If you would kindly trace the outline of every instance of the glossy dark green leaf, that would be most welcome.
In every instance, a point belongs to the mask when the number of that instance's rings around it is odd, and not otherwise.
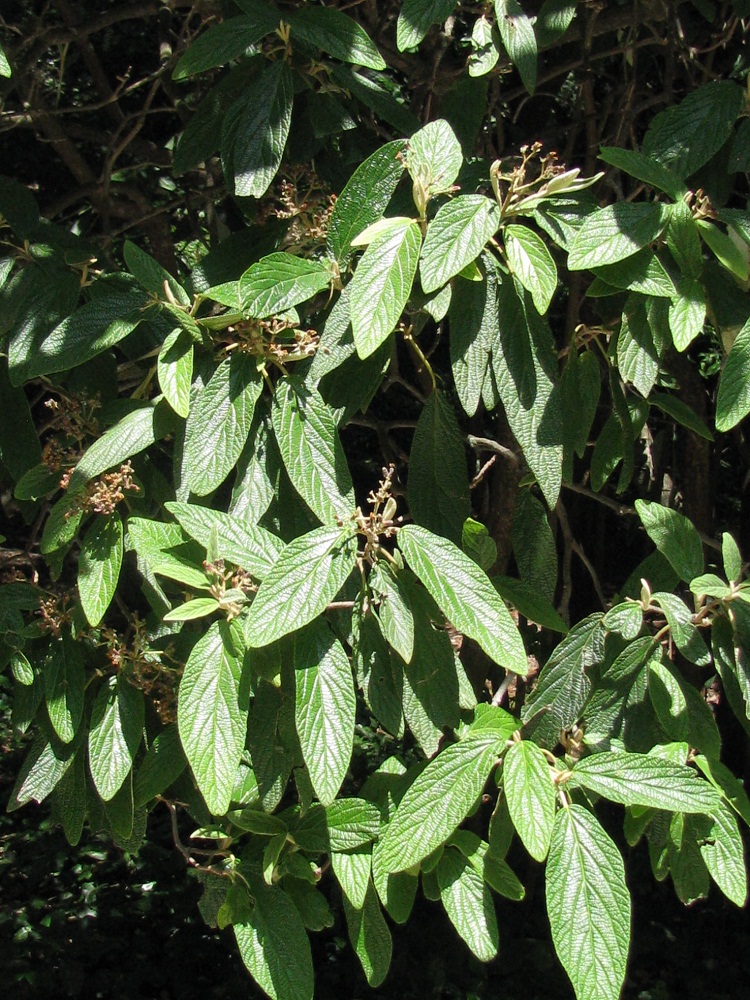
[[[532,23],[517,0],[494,0],[497,27],[504,46],[512,62],[518,69],[525,87],[531,95],[535,91],[537,72],[537,44]]]
[[[334,8],[315,9],[308,7],[291,12],[292,39],[298,36],[308,43],[319,48],[339,60],[377,70],[386,70],[386,64],[374,44],[361,26],[354,20],[341,11]]]
[[[497,203],[481,195],[460,195],[440,207],[428,227],[421,255],[420,272],[422,287],[428,293],[435,291],[477,258],[498,229],[500,215]]]
[[[445,20],[452,11],[456,5],[455,0],[404,0],[400,10],[397,25],[397,44],[400,51],[416,46],[423,40],[432,25]]]

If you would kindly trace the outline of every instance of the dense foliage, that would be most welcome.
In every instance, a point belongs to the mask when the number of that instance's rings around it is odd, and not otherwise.
[[[212,926],[232,927],[245,966],[273,1000],[304,1000],[315,993],[309,934],[330,927],[339,908],[370,986],[383,983],[391,965],[391,925],[408,922],[418,891],[441,905],[473,955],[486,962],[499,951],[494,894],[521,902],[526,890],[510,863],[518,843],[545,868],[546,907],[555,949],[579,1000],[617,1000],[625,978],[632,914],[621,851],[598,817],[603,799],[621,806],[624,842],[646,841],[655,878],[670,878],[685,904],[707,896],[711,879],[739,907],[748,895],[741,826],[750,818],[741,772],[750,724],[750,591],[741,549],[748,549],[743,422],[750,411],[750,242],[747,56],[740,43],[750,3],[396,2],[97,3],[95,13],[67,2],[9,4],[0,65],[10,176],[0,179],[0,389],[4,530],[0,595],[0,661],[14,679],[13,730],[29,744],[8,808],[47,798],[72,845],[87,824],[136,852],[151,810],[169,810],[176,845],[202,882],[201,913]]]

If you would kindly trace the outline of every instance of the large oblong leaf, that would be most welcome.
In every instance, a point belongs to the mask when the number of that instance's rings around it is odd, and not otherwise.
[[[659,235],[668,218],[666,207],[657,203],[640,203],[618,202],[601,209],[586,217],[575,236],[568,258],[568,267],[573,271],[610,264],[630,257],[646,246]]]
[[[435,291],[477,258],[497,230],[501,218],[497,203],[482,195],[460,195],[440,207],[434,219],[429,223],[421,256],[420,271],[422,287],[428,293]]]
[[[78,587],[83,609],[87,620],[91,626],[98,626],[112,600],[116,589],[123,557],[123,526],[119,513],[115,512],[108,517],[98,516],[94,521],[82,540],[79,560]]]
[[[89,753],[89,766],[95,787],[105,803],[114,797],[131,771],[134,758],[141,741],[144,717],[144,703],[142,693],[127,682],[123,675],[108,678],[99,690],[92,711],[88,745]]]
[[[287,471],[294,487],[320,521],[329,524],[353,516],[355,504],[353,486],[346,458],[339,437],[333,413],[317,392],[293,385],[285,378],[277,383],[273,399],[272,422],[277,442]]]
[[[528,669],[527,658],[520,635],[504,603],[486,575],[473,560],[448,540],[435,535],[426,529],[415,525],[408,525],[399,530],[398,544],[407,561],[440,608],[456,628],[475,640],[494,661],[520,675],[525,675]]]
[[[220,363],[208,382],[193,401],[185,430],[184,460],[187,487],[198,496],[205,496],[218,487],[235,467],[248,436],[256,402],[262,390],[263,383],[253,358],[248,355],[236,353]]]
[[[531,741],[525,740],[513,744],[506,753],[503,766],[503,784],[511,819],[529,854],[538,861],[543,861],[548,852],[554,821],[556,794],[550,771],[550,765],[539,747]]]
[[[378,149],[359,165],[338,197],[329,223],[327,235],[327,248],[343,270],[352,255],[351,240],[380,217],[385,210],[404,171],[404,154],[407,146],[405,140],[395,140]]]
[[[245,919],[233,921],[233,929],[242,959],[251,975],[272,1000],[312,1000],[314,987],[312,961],[308,936],[298,910],[287,893],[275,885],[267,886],[254,879],[252,885],[254,906]]]
[[[445,20],[456,6],[456,0],[404,0],[400,9],[397,25],[397,44],[399,51],[414,47],[422,41],[432,25]]]
[[[750,411],[750,318],[740,330],[731,348],[720,376],[716,407],[716,430],[724,432],[737,425]]]
[[[429,397],[420,414],[414,436],[410,455],[407,494],[410,508],[415,521],[437,534],[447,537],[456,544],[460,544],[463,524],[471,512],[464,440],[450,404],[442,393],[436,390]]]
[[[56,734],[62,742],[68,744],[75,738],[83,715],[86,681],[80,644],[67,637],[52,643],[44,663],[44,675],[46,702],[48,715]]]
[[[517,0],[494,0],[497,26],[504,46],[512,62],[517,68],[527,91],[532,95],[536,86],[537,66],[537,42],[531,20],[524,12]]]
[[[378,857],[380,867],[389,872],[403,871],[421,861],[445,842],[467,815],[481,793],[492,768],[502,752],[505,742],[496,732],[486,731],[470,735],[461,741],[446,748],[421,772],[406,791],[381,839]]]
[[[286,59],[279,59],[266,67],[260,77],[251,83],[225,116],[222,132],[221,147],[222,164],[237,197],[261,198],[269,187],[279,167],[290,129],[294,89],[293,75]]]
[[[293,540],[283,551],[276,564],[263,581],[251,605],[246,631],[248,644],[255,647],[267,645],[277,639],[307,624],[323,612],[342,587],[355,565],[357,542],[353,527],[349,525],[342,527],[321,527]]]
[[[699,534],[688,518],[676,511],[655,502],[636,500],[635,504],[636,510],[647,533],[658,549],[666,558],[680,578],[688,582],[703,572],[704,564],[702,543]]]
[[[543,240],[534,232],[526,226],[508,225],[503,230],[505,249],[509,264],[520,282],[530,293],[539,314],[544,315],[547,311],[557,286],[557,271],[555,263]]]
[[[454,927],[475,956],[481,961],[491,961],[498,952],[498,927],[493,901],[488,887],[479,873],[465,856],[454,848],[448,846],[437,865],[437,879],[442,903]]]
[[[674,764],[654,755],[631,753],[619,751],[604,751],[582,759],[574,766],[571,782],[621,804],[642,806],[688,813],[709,813],[717,807],[719,796],[713,787],[700,779],[695,771],[685,765]]]
[[[353,339],[360,359],[368,358],[387,338],[395,328],[409,298],[417,268],[422,239],[419,227],[413,220],[404,218],[397,224],[378,235],[369,245],[358,263],[350,288],[350,305]]]
[[[262,580],[274,565],[283,548],[283,543],[278,537],[259,525],[247,523],[246,519],[198,505],[178,502],[168,502],[165,506],[174,516],[185,532],[207,549],[212,542],[216,545],[219,558],[227,559],[246,570],[258,580]]]
[[[249,317],[262,318],[279,314],[309,299],[328,286],[331,279],[330,269],[323,263],[283,252],[278,252],[269,255],[254,263],[242,276],[239,283],[239,294],[243,312]]]
[[[179,688],[178,721],[180,740],[206,805],[214,815],[220,816],[227,812],[233,791],[237,769],[245,743],[248,710],[247,693],[241,690],[242,664],[234,649],[233,641],[226,622],[215,622],[193,648],[187,660]]]
[[[593,815],[581,806],[574,804],[557,813],[546,869],[546,889],[547,907],[555,950],[574,987],[578,1000],[618,1000],[624,982],[630,935],[630,899],[624,877],[624,866],[619,851]]]
[[[361,26],[354,20],[336,8],[319,8],[303,7],[289,15],[292,28],[292,40],[297,35],[309,44],[316,46],[339,60],[377,70],[386,70],[386,64],[374,44]]]
[[[316,795],[324,805],[329,805],[335,798],[347,773],[353,749],[356,703],[351,667],[344,648],[323,620],[319,619],[295,634],[294,653],[295,683],[295,721],[303,757]]]

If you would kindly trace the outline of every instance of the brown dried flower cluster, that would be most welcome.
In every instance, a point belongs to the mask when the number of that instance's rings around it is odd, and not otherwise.
[[[324,242],[326,238],[331,215],[336,201],[336,195],[327,193],[317,176],[304,167],[290,169],[289,177],[281,180],[276,189],[278,193],[274,201],[270,203],[265,211],[265,216],[285,220],[292,220],[284,242],[285,248],[298,247],[307,247]]]
[[[70,517],[75,513],[81,511],[105,515],[111,515],[118,505],[125,497],[126,492],[139,492],[140,488],[134,481],[132,477],[133,471],[130,461],[120,466],[119,470],[105,474],[90,482],[77,499],[75,505],[67,512],[66,517]],[[61,479],[60,486],[64,490],[68,488],[72,470],[68,470]]]
[[[163,662],[165,658],[171,658],[171,649],[156,651],[151,648],[148,639],[146,625],[134,614],[131,624],[132,630],[126,640],[114,629],[102,629],[101,635],[107,647],[107,658],[118,673],[127,672],[133,684],[151,699],[162,723],[166,725],[176,720],[177,700],[177,690],[182,670],[181,665],[169,666]]]

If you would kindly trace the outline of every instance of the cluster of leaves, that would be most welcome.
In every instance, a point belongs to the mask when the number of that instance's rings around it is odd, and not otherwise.
[[[546,899],[554,946],[580,1000],[616,1000],[625,978],[631,907],[620,852],[595,815],[598,798],[625,806],[624,835],[630,845],[645,837],[656,878],[670,877],[685,903],[707,895],[710,878],[738,906],[747,898],[747,879],[739,820],[750,824],[750,800],[721,757],[721,736],[711,709],[683,666],[694,665],[704,685],[714,678],[743,728],[750,732],[750,588],[735,539],[723,533],[721,575],[706,569],[702,536],[678,510],[639,497],[634,510],[655,548],[608,605],[571,626],[556,610],[559,559],[547,511],[559,511],[562,488],[633,490],[640,444],[655,416],[710,441],[713,431],[681,397],[669,363],[710,329],[726,352],[716,395],[715,430],[729,432],[750,413],[749,212],[716,205],[692,180],[710,164],[734,175],[750,169],[747,90],[729,78],[705,84],[653,118],[639,150],[607,146],[600,160],[640,183],[641,196],[600,207],[591,191],[603,174],[585,177],[533,143],[496,162],[476,161],[448,120],[412,121],[378,49],[358,21],[335,7],[236,0],[240,12],[201,33],[173,67],[176,81],[232,64],[209,91],[175,146],[175,169],[184,172],[217,155],[236,199],[271,203],[298,113],[312,124],[312,149],[355,128],[351,103],[368,106],[397,134],[364,157],[333,200],[320,193],[312,207],[287,184],[283,208],[211,249],[188,273],[176,277],[132,241],[124,244],[122,270],[98,269],[93,243],[45,221],[27,191],[9,179],[0,185],[5,255],[0,263],[3,411],[14,415],[0,430],[0,455],[19,510],[31,522],[46,514],[28,574],[13,573],[0,589],[0,656],[15,680],[14,728],[33,737],[9,807],[49,798],[71,844],[87,822],[134,850],[152,808],[186,809],[199,827],[184,852],[200,869],[205,919],[233,930],[246,968],[273,1000],[313,997],[309,933],[331,925],[330,875],[338,882],[351,942],[372,987],[386,979],[391,959],[390,921],[407,921],[417,892],[440,901],[459,935],[481,961],[493,958],[499,946],[492,892],[521,901],[525,889],[505,859],[514,836],[546,870]],[[538,52],[574,24],[576,5],[549,0],[532,20],[515,0],[498,0],[471,27],[468,74],[481,78],[507,59],[533,92]],[[357,438],[344,436],[393,383],[408,387],[414,432],[406,469],[362,460]],[[494,539],[471,500],[488,469],[471,469],[467,444],[511,467],[515,577],[507,576]],[[405,0],[397,19],[397,50],[416,48],[457,4]],[[586,308],[601,312],[563,340],[554,305],[578,273],[587,281]],[[389,751],[360,781],[351,773],[356,733],[364,720],[379,727]],[[482,675],[467,675],[466,650],[478,647]],[[43,425],[31,389],[50,405]],[[400,371],[402,362],[418,372],[416,387]],[[478,427],[511,442],[465,434]]]

